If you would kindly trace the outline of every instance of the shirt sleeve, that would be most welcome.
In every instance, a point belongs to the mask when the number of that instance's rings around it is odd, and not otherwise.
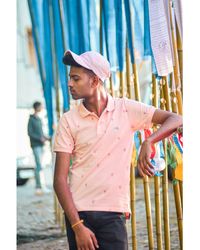
[[[68,122],[67,121],[67,117],[64,115],[63,115],[59,122],[56,132],[53,149],[54,152],[63,152],[72,153],[72,152],[74,148],[74,141],[72,136],[71,133]]]
[[[154,106],[151,106],[137,101],[126,98],[124,98],[124,102],[125,106],[132,129],[133,129],[133,131],[145,129],[152,127],[152,118],[154,113],[156,109]]]

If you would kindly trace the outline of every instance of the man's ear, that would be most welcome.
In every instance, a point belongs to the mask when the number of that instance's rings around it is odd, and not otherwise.
[[[99,82],[99,78],[97,76],[93,76],[92,79],[91,87],[96,88],[98,86]]]

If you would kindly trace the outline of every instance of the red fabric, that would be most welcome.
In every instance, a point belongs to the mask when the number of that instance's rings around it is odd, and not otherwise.
[[[153,133],[148,129],[144,129],[145,140],[146,139]],[[156,153],[155,145],[152,144],[151,146],[152,152],[150,158],[153,159]]]

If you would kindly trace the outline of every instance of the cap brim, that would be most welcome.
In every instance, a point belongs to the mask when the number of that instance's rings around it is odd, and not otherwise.
[[[72,55],[71,51],[67,51],[62,59],[62,60],[65,65],[76,66],[82,66],[80,64],[75,61]]]

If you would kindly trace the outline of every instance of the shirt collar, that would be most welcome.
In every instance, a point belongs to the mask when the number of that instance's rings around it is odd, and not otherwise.
[[[82,100],[78,107],[78,110],[82,117],[86,117],[88,115],[93,113],[91,112],[85,108],[85,106],[83,104],[83,100]],[[113,97],[109,94],[107,94],[108,96],[108,101],[107,105],[105,109],[108,111],[112,111],[114,108],[114,101]]]

